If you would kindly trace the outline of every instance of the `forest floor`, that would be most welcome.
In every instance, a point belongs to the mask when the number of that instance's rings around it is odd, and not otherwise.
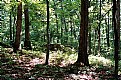
[[[77,67],[73,65],[72,65],[75,61],[73,60],[64,62],[64,58],[63,60],[62,57],[57,59],[56,53],[50,54],[54,56],[56,56],[49,60],[49,65],[44,65],[45,59],[45,53],[41,54],[41,57],[36,55],[31,54],[24,51],[25,52],[11,53],[13,54],[8,53],[8,50],[3,50],[5,51],[0,50],[0,80],[115,80],[114,77],[114,67],[102,67],[98,68],[94,67],[95,66],[88,68],[90,67]],[[121,76],[119,76],[119,79],[121,80]],[[39,55],[39,52],[38,53]]]

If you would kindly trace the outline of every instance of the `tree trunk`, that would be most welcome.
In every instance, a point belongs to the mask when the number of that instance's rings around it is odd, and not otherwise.
[[[115,48],[115,52],[114,56],[115,60],[115,76],[116,80],[118,80],[118,55],[120,52],[119,53],[120,47],[120,0],[117,0],[117,3],[116,0],[113,0],[113,24],[114,30],[115,40],[114,44]]]
[[[28,7],[29,6],[25,5],[24,10],[25,22],[25,37],[24,48],[28,50],[31,50],[32,49],[30,39],[29,26],[29,16]]]
[[[100,32],[101,22],[101,7],[102,3],[101,2],[103,1],[100,0],[100,12],[99,17],[99,21],[98,34],[98,55],[100,55],[100,48],[101,50],[100,46],[101,42],[100,36]]]
[[[108,24],[107,31],[107,46],[110,47],[109,38],[109,29],[110,25],[109,20],[110,22],[109,13],[108,11],[108,19],[107,17],[108,21],[108,22],[107,26]]]
[[[73,22],[72,22],[73,19],[72,17],[70,17],[70,26],[71,26],[71,38],[73,33]],[[70,15],[71,16],[71,15]]]
[[[89,54],[93,53],[91,51],[91,30],[89,33],[88,43],[89,47],[88,52]]]
[[[54,0],[53,0],[54,4],[54,8],[56,21],[57,33],[57,43],[59,43],[59,31],[58,20],[58,16],[56,12],[56,5]]]
[[[14,41],[15,37],[14,39],[15,35],[15,28],[16,18],[14,14],[13,17],[14,15],[13,26],[13,37],[12,38],[14,43]],[[14,45],[15,44],[11,45],[14,46]]]
[[[63,13],[61,16],[61,44],[63,44],[64,40],[63,41],[63,37],[64,33],[63,35],[64,29],[63,28],[64,24],[63,17]],[[63,12],[63,0],[60,0],[61,5],[61,9]]]
[[[12,36],[12,20],[11,11],[10,13],[10,44],[12,47],[12,41],[13,43]]]
[[[15,53],[18,49],[19,51],[20,42],[21,34],[22,20],[22,3],[21,1],[18,5],[17,11],[18,9],[17,13],[17,17],[16,28],[16,35],[14,45],[14,51]]]
[[[80,34],[79,47],[78,58],[76,62],[76,63],[80,65],[80,64],[84,65],[89,66],[88,56],[87,51],[87,38],[88,34],[87,36],[88,32],[88,0],[81,0],[81,21],[80,30]]]
[[[49,56],[49,46],[50,42],[49,37],[49,2],[50,1],[46,0],[47,6],[47,30],[46,28],[47,32],[47,48],[46,59],[45,64],[47,65],[48,64]]]

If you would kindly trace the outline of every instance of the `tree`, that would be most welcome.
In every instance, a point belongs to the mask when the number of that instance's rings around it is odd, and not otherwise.
[[[115,1],[117,0],[113,0],[113,24],[114,30],[115,40],[114,38],[115,42],[114,40],[115,51],[114,55],[115,63],[115,76],[116,80],[118,80],[118,55],[120,52],[119,53],[120,47],[120,16],[119,18],[120,14],[120,0]]]
[[[10,13],[10,44],[12,47],[12,41],[13,43],[12,38],[12,20],[11,11]]]
[[[88,56],[87,51],[87,43],[88,29],[88,0],[81,0],[81,19],[80,30],[80,34],[79,47],[78,57],[76,63],[80,65],[80,63],[84,65],[89,66]]]
[[[48,64],[49,56],[49,43],[50,45],[49,36],[49,2],[50,1],[46,0],[47,6],[47,29],[46,27],[47,33],[47,48],[46,59],[45,64],[47,65]]]
[[[98,55],[100,55],[100,49],[101,39],[100,37],[101,33],[100,35],[101,30],[100,32],[101,26],[101,7],[102,3],[101,2],[103,1],[100,0],[100,10],[99,17],[99,21],[98,34]]]
[[[54,4],[54,7],[53,8],[55,12],[56,23],[57,31],[57,43],[59,43],[59,29],[58,20],[58,16],[56,12],[56,5],[54,0],[53,0]]]
[[[22,20],[22,2],[20,1],[18,5],[17,12],[17,16],[16,29],[16,33],[14,45],[13,48],[15,53],[18,49],[19,51],[20,42],[21,34]]]
[[[25,35],[24,48],[27,49],[31,50],[32,49],[30,39],[29,27],[30,23],[29,22],[29,18],[28,5],[26,5],[24,6],[24,10],[25,22]]]

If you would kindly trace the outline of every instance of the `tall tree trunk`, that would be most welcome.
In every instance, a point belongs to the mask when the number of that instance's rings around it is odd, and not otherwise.
[[[72,23],[73,19],[74,18],[70,17],[70,21],[71,31],[71,36],[72,38],[73,30],[73,21]],[[71,15],[70,14],[70,16],[71,16]]]
[[[74,20],[72,21],[74,22],[73,25],[74,29],[73,34],[74,34],[74,38],[77,39],[76,31],[75,24]]]
[[[113,0],[113,24],[114,30],[115,40],[114,44],[115,48],[115,52],[114,56],[115,60],[115,76],[116,80],[118,80],[118,55],[120,52],[119,53],[120,47],[120,0],[117,0],[117,3],[116,0]]]
[[[47,6],[47,30],[46,28],[47,32],[47,48],[46,59],[45,64],[47,65],[48,64],[49,56],[49,46],[50,42],[49,37],[49,2],[50,1],[46,0]]]
[[[96,44],[97,34],[97,28],[94,32],[94,42],[93,40],[94,44],[94,48],[93,46],[94,50],[94,55],[97,55],[97,48]]]
[[[54,16],[56,16],[56,20],[57,32],[57,43],[59,43],[59,28],[58,23],[57,14]]]
[[[10,13],[10,44],[12,47],[12,41],[13,43],[12,36],[12,20],[11,11]]]
[[[76,63],[80,65],[80,63],[84,65],[89,66],[88,56],[87,49],[87,43],[88,29],[88,0],[81,0],[81,18],[80,31],[80,35],[79,48],[78,57]]]
[[[98,34],[98,55],[100,55],[100,43],[101,45],[100,33],[101,21],[101,7],[102,3],[101,2],[103,1],[100,0],[100,12],[99,17],[99,21]]]
[[[63,36],[64,34],[63,35],[64,30],[64,26],[63,28],[64,24],[64,20],[63,17],[64,15],[62,13],[61,18],[61,44],[63,44],[64,40],[63,41]],[[63,12],[63,0],[60,0],[61,5],[61,9]]]
[[[91,51],[91,31],[89,32],[88,43],[89,47],[88,52],[89,54],[93,53]]]
[[[14,43],[14,41],[15,37],[14,39],[15,35],[15,29],[16,17],[17,16],[13,15],[14,18],[13,23],[13,37],[12,38]],[[13,45],[14,47],[14,44]]]
[[[29,18],[28,5],[26,5],[24,6],[24,10],[25,22],[25,37],[24,48],[30,50],[32,49],[30,39],[29,26]]]
[[[108,19],[107,17],[108,21],[108,22],[107,26],[108,24],[107,31],[107,46],[110,47],[109,38],[109,28],[110,24],[109,21],[110,23],[109,13],[108,11]]]
[[[20,42],[21,34],[22,20],[22,2],[19,2],[17,10],[19,10],[17,12],[17,16],[16,29],[16,35],[14,45],[14,51],[15,53],[18,49],[19,51]]]
[[[56,5],[54,0],[53,0],[54,4],[54,8],[56,20],[57,33],[57,43],[59,43],[59,31],[58,20],[58,16],[56,12]]]
[[[14,46],[14,42],[15,40],[14,41],[15,37],[14,39],[15,35],[15,31],[16,21],[16,16],[17,15],[13,14],[13,19],[12,32],[12,47]],[[15,7],[12,7],[12,12],[16,11]]]

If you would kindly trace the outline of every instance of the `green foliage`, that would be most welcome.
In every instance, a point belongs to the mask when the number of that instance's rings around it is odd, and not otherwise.
[[[66,50],[69,50],[65,52],[61,51],[56,51],[58,52],[52,51],[50,54],[50,63],[52,63],[56,65],[66,65],[72,63],[74,63],[76,60],[77,55],[75,51],[76,50],[69,49],[71,48],[66,48]]]
[[[35,58],[36,57],[41,58],[45,56],[45,54],[41,51],[40,50],[38,51],[34,50],[36,51],[30,50],[22,50],[22,53],[26,55],[32,57],[30,58]]]
[[[50,43],[58,44],[65,46],[64,48],[63,46],[63,51],[59,51],[55,52],[50,51],[50,62],[54,62],[56,64],[67,63],[69,63],[65,61],[76,61],[77,55],[78,46],[80,25],[80,0],[70,0],[56,1],[50,0],[50,6],[49,4],[50,10],[50,18],[49,33],[51,38],[50,39]],[[98,0],[94,0],[90,2],[89,9],[89,26],[88,30],[91,35],[91,45],[90,49],[92,54],[89,57],[90,64],[96,66],[110,66],[114,65],[113,63],[114,57],[113,59],[114,53],[114,31],[112,25],[112,13],[111,9],[112,3],[110,2],[105,1],[101,4],[102,6],[101,11],[101,15],[99,14],[100,8]],[[23,49],[23,53],[34,58],[34,57],[38,57],[40,58],[45,56],[45,54],[41,51],[46,51],[45,47],[42,45],[46,45],[47,41],[46,34],[47,36],[46,28],[47,18],[46,5],[46,1],[44,0],[22,0],[22,7],[24,8],[25,5],[27,5],[29,9],[30,31],[30,37],[32,45],[33,50],[31,51],[24,51]],[[6,0],[4,1],[0,1],[0,42],[4,42],[7,44],[11,43],[10,42],[10,13],[11,11],[12,21],[12,30],[15,29],[16,25],[16,19],[14,23],[14,18],[16,18],[17,14],[17,10],[18,2],[15,0],[11,0],[11,2],[8,1],[10,0]],[[100,37],[101,41],[100,45],[101,49],[100,51],[100,55],[105,57],[97,57],[98,51],[98,32],[99,24],[101,25],[100,28],[100,33],[101,33]],[[24,40],[25,30],[24,17],[22,17],[23,20],[22,25],[21,44],[24,45]],[[108,48],[107,43],[107,36],[108,32],[107,31],[109,25],[109,42],[110,46]],[[11,57],[16,58],[18,59],[20,55],[19,56],[19,52],[18,52],[15,57],[11,56],[8,54],[5,56],[10,56],[7,60],[11,59],[10,58]],[[0,46],[0,53],[2,49],[3,50],[4,50],[3,53],[9,53],[2,48]],[[14,62],[12,62],[12,60],[6,64],[14,64]],[[11,32],[14,36],[15,32],[15,31]],[[2,62],[0,62],[0,65],[2,65]],[[57,39],[58,40],[60,41],[57,43]],[[66,47],[67,45],[70,47]],[[24,9],[23,12],[24,14]],[[109,19],[109,24],[108,22]],[[72,33],[71,31],[72,28]]]

